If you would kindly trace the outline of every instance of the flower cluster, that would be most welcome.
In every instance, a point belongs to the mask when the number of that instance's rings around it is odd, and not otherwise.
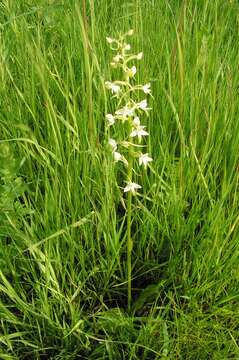
[[[106,114],[106,120],[109,133],[113,130],[110,129],[120,124],[126,128],[126,138],[119,140],[110,137],[109,142],[114,161],[117,162],[121,161],[125,166],[129,168],[127,183],[124,188],[124,192],[130,192],[134,195],[141,186],[133,181],[133,163],[134,159],[138,159],[139,165],[146,168],[153,159],[148,154],[141,151],[144,147],[143,143],[143,139],[149,135],[145,125],[141,125],[141,117],[148,114],[150,110],[148,106],[147,95],[151,95],[151,86],[149,82],[144,85],[137,85],[135,81],[135,76],[137,72],[136,66],[132,64],[132,61],[137,61],[142,59],[144,53],[132,54],[130,51],[132,46],[126,42],[127,38],[133,34],[133,29],[115,39],[108,37],[106,39],[109,44],[111,49],[116,53],[111,62],[111,66],[115,69],[121,69],[123,76],[123,80],[105,81],[105,88],[111,92],[113,98],[117,98],[117,110],[112,114],[110,113]],[[139,92],[144,95],[144,99],[138,101]]]

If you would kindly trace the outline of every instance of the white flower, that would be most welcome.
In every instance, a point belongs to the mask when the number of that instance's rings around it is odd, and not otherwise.
[[[111,147],[112,147],[112,151],[114,152],[117,148],[117,143],[114,139],[110,138],[108,142]]]
[[[136,105],[138,109],[140,109],[146,111],[151,109],[147,107],[147,100],[145,99],[140,102],[136,104],[138,105]]]
[[[134,30],[132,29],[130,29],[127,34],[127,35],[132,36],[134,32]]]
[[[124,47],[125,50],[127,51],[131,49],[131,48],[130,44],[126,44]]]
[[[106,118],[108,122],[108,126],[110,126],[114,124],[115,123],[115,119],[113,115],[111,114],[106,114]]]
[[[141,60],[143,56],[143,52],[139,52],[141,53],[137,54],[136,58],[137,56],[137,60]]]
[[[148,136],[149,134],[148,132],[144,130],[145,128],[145,126],[140,125],[140,121],[139,117],[135,117],[132,122],[133,127],[131,134],[130,132],[130,137],[135,137],[137,136],[139,140],[140,143],[141,141],[142,136]]]
[[[130,133],[130,137],[135,137],[137,136],[139,140],[139,142],[141,142],[142,136],[147,136],[150,134],[144,130],[145,126],[140,126],[142,125],[138,126],[137,127],[137,128],[135,129]]]
[[[143,84],[142,89],[145,94],[150,94],[151,92],[151,88],[150,90],[151,85],[152,84],[148,83],[144,85]]]
[[[131,66],[133,67],[130,69],[128,69],[127,73],[130,78],[134,77],[135,73],[136,75],[137,70],[135,66]]]
[[[134,109],[132,108],[130,108],[126,105],[125,107],[116,111],[115,114],[123,117],[133,116],[134,114]]]
[[[106,88],[112,91],[112,95],[113,93],[118,94],[120,90],[120,86],[114,83],[107,81],[105,83]]]
[[[150,157],[149,157],[148,153],[144,154],[141,154],[139,158],[139,165],[144,165],[145,169],[147,167],[148,163],[153,161],[154,160]]]
[[[136,183],[132,182],[129,182],[124,189],[124,192],[132,192],[132,194],[135,194],[137,190],[138,189],[142,188],[141,186]]]

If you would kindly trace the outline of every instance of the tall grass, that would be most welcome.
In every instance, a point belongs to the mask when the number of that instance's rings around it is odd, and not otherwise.
[[[3,0],[0,6],[0,156],[0,359],[239,359],[238,275],[239,231],[238,156],[239,152],[238,51],[238,20],[239,6],[237,1],[118,0],[86,1],[85,13],[82,1],[17,1]],[[135,28],[134,48],[145,53],[138,72],[139,83],[151,80],[154,97],[150,119],[150,147],[154,161],[154,171],[141,178],[143,192],[132,210],[132,234],[134,245],[132,256],[132,305],[130,313],[127,308],[127,282],[125,204],[116,182],[117,174],[113,170],[110,156],[105,147],[105,114],[111,111],[111,103],[104,89],[104,81],[110,78],[109,65],[110,54],[104,37]]]

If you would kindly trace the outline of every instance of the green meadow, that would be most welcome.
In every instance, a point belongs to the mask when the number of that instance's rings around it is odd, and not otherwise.
[[[216,360],[239,359],[239,21],[239,2],[235,0],[1,0],[0,5],[0,359],[9,360],[87,359],[132,360],[170,359]],[[122,190],[126,180],[124,163],[114,164],[108,142],[106,114],[115,112],[116,101],[105,87],[105,81],[114,80],[120,73],[110,65],[113,54],[106,39],[134,29],[134,34],[129,39],[133,54],[143,53],[143,59],[132,63],[137,66],[135,84],[151,83],[152,97],[147,97],[150,110],[143,122],[150,134],[145,141],[145,151],[154,159],[147,169],[136,168],[137,180],[141,187],[131,199],[129,218],[127,194]],[[129,272],[129,224],[132,247]]]

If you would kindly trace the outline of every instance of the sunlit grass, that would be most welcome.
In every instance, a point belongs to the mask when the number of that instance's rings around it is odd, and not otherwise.
[[[239,213],[238,174],[239,135],[238,68],[238,5],[236,1],[149,1],[87,1],[85,15],[80,1],[5,1],[0,6],[0,223],[0,359],[239,359],[238,330],[238,257],[239,253],[238,232]],[[151,82],[154,99],[150,100],[152,109],[147,127],[150,134],[149,145],[154,160],[153,169],[138,177],[142,188],[140,199],[135,201],[132,213],[132,234],[134,245],[132,256],[132,307],[128,312],[127,289],[125,203],[117,185],[120,173],[113,170],[111,154],[105,150],[105,114],[115,111],[103,84],[110,78],[109,60],[111,55],[104,38],[132,28],[136,29],[132,45],[136,52],[143,51],[144,56],[137,68],[136,83]]]

